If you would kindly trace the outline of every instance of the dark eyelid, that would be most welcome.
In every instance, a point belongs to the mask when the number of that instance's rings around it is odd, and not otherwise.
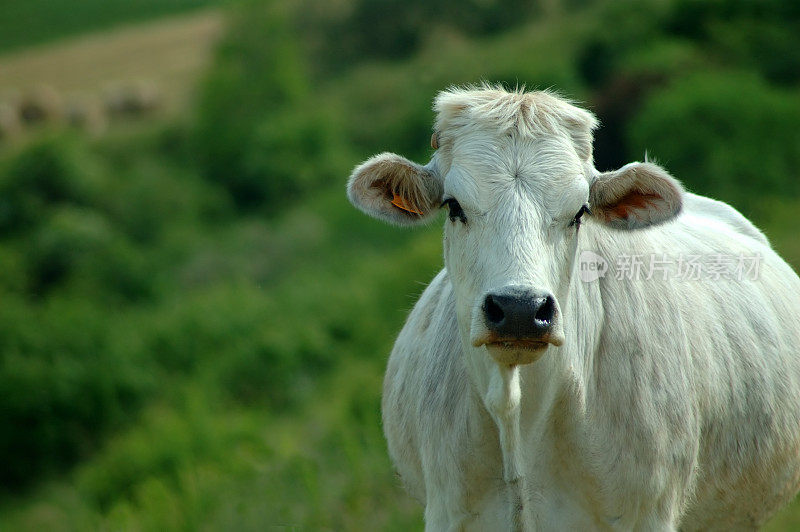
[[[588,203],[584,203],[579,210],[570,222],[569,225],[571,227],[576,225],[580,225],[582,216],[584,214],[590,214],[591,216],[591,211]]]
[[[462,223],[466,223],[467,218],[459,202],[454,197],[449,197],[442,202],[441,207],[448,206],[450,213],[449,217],[453,222],[457,217]]]

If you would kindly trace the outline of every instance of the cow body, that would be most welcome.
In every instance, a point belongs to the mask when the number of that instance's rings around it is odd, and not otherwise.
[[[439,273],[424,292],[400,334],[388,364],[383,397],[384,426],[392,458],[409,491],[426,505],[426,521],[431,529],[511,530],[514,517],[531,529],[557,530],[620,529],[731,529],[756,527],[797,492],[800,467],[800,311],[798,303],[800,280],[760,237],[718,213],[687,208],[675,222],[638,233],[614,233],[589,221],[582,229],[582,247],[608,257],[652,252],[702,254],[712,251],[731,255],[761,253],[762,261],[759,280],[621,280],[608,276],[586,284],[575,277],[567,304],[566,343],[553,354],[521,369],[522,513],[515,516],[513,488],[505,484],[497,430],[483,403],[489,384],[470,381],[458,332],[451,285],[446,269]]]
[[[445,268],[431,282],[412,311],[391,353],[384,384],[383,421],[391,457],[408,491],[424,504],[427,530],[676,530],[757,528],[798,491],[800,479],[800,280],[751,223],[726,204],[680,191],[667,175],[646,181],[659,170],[639,165],[610,176],[617,190],[610,192],[597,173],[586,182],[553,176],[539,189],[535,179],[521,184],[524,172],[540,177],[544,167],[521,164],[520,176],[496,177],[503,201],[455,211],[445,223]],[[498,282],[518,286],[523,282],[547,289],[535,293],[537,320],[544,300],[556,305],[545,331],[495,342],[499,322],[486,307],[498,300]],[[578,259],[587,250],[613,264],[621,257],[669,257],[660,270],[650,276],[609,274],[589,281],[581,279]],[[447,161],[437,160],[414,175],[448,175],[425,185],[434,199],[456,193],[465,204],[474,185],[463,174],[491,175],[491,170],[459,170],[459,182],[452,184],[455,163],[469,158],[457,154],[457,140]],[[682,259],[693,256],[758,257],[758,273],[748,275],[680,276]],[[577,229],[562,223],[552,204],[571,194],[578,197],[587,191],[597,211]],[[482,242],[507,239],[495,252],[475,263],[457,246],[480,231]],[[379,187],[409,166],[381,157],[367,172]],[[417,215],[426,213],[422,201],[407,193],[405,202],[391,202],[405,210],[413,199]],[[561,152],[548,145],[540,150],[554,162]],[[557,261],[541,262],[536,250],[557,254]],[[673,207],[672,189],[681,194],[682,207]],[[515,230],[496,233],[497,219]],[[578,144],[576,160],[591,160]],[[565,158],[557,175],[571,175]],[[524,254],[528,237],[537,243]],[[530,212],[547,221],[537,226]],[[477,198],[499,194],[485,189]],[[636,230],[619,229],[639,223]],[[632,178],[636,184],[621,191]]]

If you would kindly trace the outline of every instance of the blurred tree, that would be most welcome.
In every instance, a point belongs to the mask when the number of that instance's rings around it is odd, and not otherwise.
[[[722,0],[714,2],[691,0],[676,0],[671,6],[670,14],[665,23],[666,30],[674,34],[692,39],[700,43],[730,66],[741,67],[746,66],[755,69],[772,82],[785,85],[800,82],[800,3],[786,0],[765,0],[756,2],[749,0]]]
[[[41,308],[32,307],[21,300],[5,295],[0,310],[0,423],[5,428],[0,434],[0,454],[4,459],[4,465],[0,470],[0,492],[17,489],[39,479],[42,474],[56,471],[84,456],[97,445],[99,436],[125,419],[152,389],[147,365],[125,344],[115,339],[123,329],[111,326],[114,322],[107,310],[96,306],[91,301],[72,298],[53,300]]]
[[[770,87],[754,75],[738,73],[709,73],[690,76],[652,94],[628,126],[629,157],[640,160],[646,150],[694,191],[732,202],[746,211],[752,198],[773,195],[800,195],[800,180],[797,175],[800,163],[800,101],[795,94]]]
[[[297,23],[303,34],[315,71],[320,74],[329,76],[365,60],[394,60],[410,56],[425,43],[430,33],[438,31],[454,31],[471,36],[493,34],[516,26],[545,11],[546,4],[555,12],[559,2],[550,0],[459,0],[355,0],[351,2],[335,2],[333,8],[326,0],[304,0],[303,6],[297,13]]]
[[[7,160],[5,170],[0,172],[0,235],[22,231],[28,229],[39,221],[43,212],[51,205],[70,203],[80,205],[87,205],[97,194],[97,183],[93,182],[86,152],[81,152],[76,143],[62,137],[47,137],[34,142]]]
[[[289,14],[285,3],[273,1],[265,3],[248,2],[238,8],[231,22],[231,28],[218,48],[213,68],[202,86],[196,133],[196,141],[199,160],[202,170],[209,179],[224,186],[231,194],[237,205],[250,208],[261,205],[267,201],[278,202],[280,193],[290,193],[298,186],[289,175],[273,176],[269,163],[259,167],[248,163],[260,128],[303,101],[309,90],[303,67],[304,62],[296,43],[296,36],[288,22]]]
[[[10,491],[0,528],[153,529],[256,528],[276,518],[311,529],[418,528],[417,508],[394,501],[376,521],[373,502],[395,492],[376,414],[385,355],[420,285],[442,266],[439,229],[396,232],[347,206],[341,188],[353,161],[386,148],[421,161],[430,154],[431,96],[449,84],[487,80],[558,89],[587,101],[603,121],[596,145],[598,167],[616,166],[649,152],[692,189],[733,201],[746,210],[765,195],[798,195],[798,58],[797,3],[769,1],[620,0],[468,1],[376,0],[247,1],[236,12],[200,90],[194,123],[109,132],[102,140],[47,136],[0,152],[0,394],[0,455],[7,460],[0,481]],[[766,201],[775,217],[765,228],[784,254],[800,257],[792,223],[798,200]],[[275,442],[275,452],[234,444],[228,432],[239,419],[249,442]],[[22,497],[17,488],[43,483],[51,472],[65,477]],[[344,462],[336,439],[350,446]],[[369,443],[352,445],[366,432]]]

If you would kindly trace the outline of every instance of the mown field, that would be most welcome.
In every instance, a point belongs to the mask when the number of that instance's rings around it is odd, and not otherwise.
[[[442,265],[438,222],[417,231],[389,228],[356,212],[345,200],[344,183],[353,165],[379,150],[392,150],[422,161],[429,156],[430,100],[444,86],[481,80],[557,88],[596,111],[604,125],[597,139],[598,167],[605,168],[643,157],[645,149],[693,190],[728,200],[752,217],[792,265],[800,268],[800,240],[794,223],[800,204],[800,89],[798,13],[780,2],[767,2],[757,9],[740,2],[589,2],[579,9],[534,10],[514,21],[483,3],[470,3],[448,24],[428,16],[427,2],[385,2],[394,24],[384,25],[369,2],[326,3],[311,1],[249,3],[230,11],[228,29],[200,80],[185,78],[196,96],[183,114],[111,130],[99,139],[61,128],[45,128],[23,142],[0,144],[0,425],[12,428],[0,434],[0,529],[5,530],[319,530],[406,530],[422,528],[421,508],[403,493],[391,469],[380,428],[380,386],[386,358],[395,335],[420,292]],[[769,530],[796,530],[800,525],[797,502],[774,520]]]
[[[7,1],[0,4],[0,53],[53,41],[98,30],[107,30],[112,27],[156,19],[164,16],[188,12],[199,8],[226,4],[221,0],[82,0],[78,2],[66,0],[27,0],[25,1]]]
[[[202,10],[183,15],[166,17],[149,23],[129,24],[119,28],[90,33],[66,40],[4,53],[0,49],[0,104],[12,104],[28,97],[41,87],[51,88],[67,108],[76,104],[101,104],[122,87],[144,82],[153,87],[157,98],[159,114],[170,115],[185,112],[191,107],[197,83],[210,64],[213,47],[223,31],[223,14],[217,10]]]

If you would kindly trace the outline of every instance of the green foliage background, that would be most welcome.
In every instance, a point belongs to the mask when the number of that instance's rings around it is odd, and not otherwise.
[[[693,190],[728,201],[752,217],[792,265],[800,264],[796,215],[800,200],[800,11],[794,2],[727,0],[515,2],[515,17],[501,2],[296,1],[246,2],[230,7],[230,27],[200,88],[192,115],[158,124],[117,130],[98,140],[67,132],[46,132],[20,146],[0,146],[0,427],[0,529],[263,530],[265,526],[290,529],[405,530],[421,527],[421,508],[404,495],[392,473],[380,429],[380,378],[393,339],[417,296],[442,264],[438,227],[409,231],[386,227],[356,212],[344,199],[344,182],[353,165],[374,153],[389,149],[423,161],[430,153],[431,98],[446,85],[483,81],[556,88],[594,110],[603,122],[596,144],[598,167],[611,168],[650,154]],[[772,523],[775,530],[800,527],[800,508],[790,508]],[[49,39],[74,31],[65,17],[63,29],[37,29]],[[110,22],[107,3],[95,4],[97,24]],[[120,7],[119,20],[137,17]],[[7,38],[0,47],[22,45]]]

